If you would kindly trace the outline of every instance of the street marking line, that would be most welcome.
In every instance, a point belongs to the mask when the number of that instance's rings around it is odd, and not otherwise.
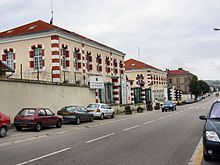
[[[110,133],[112,134],[105,135],[91,140],[87,141],[86,142],[86,143],[90,143],[104,138],[114,135],[116,133]]]
[[[58,132],[55,132],[55,134],[62,134],[67,132],[69,131],[62,131]]]
[[[150,120],[152,121],[145,122],[144,125],[154,122],[156,120]]]
[[[162,118],[158,118],[157,120],[161,120],[167,118],[165,117],[160,117]]]
[[[127,131],[132,129],[140,127],[140,125],[135,125],[135,126],[124,129],[123,130],[123,131]]]
[[[50,156],[63,152],[72,149],[69,147],[55,152],[53,152],[49,154],[47,154],[43,156],[38,157],[34,159],[29,160],[18,164],[16,165],[21,165],[28,164],[28,163],[36,161]]]

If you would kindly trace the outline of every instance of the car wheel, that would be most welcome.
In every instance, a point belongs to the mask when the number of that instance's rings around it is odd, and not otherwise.
[[[175,108],[173,106],[172,111],[175,111]]]
[[[57,122],[56,126],[57,128],[61,128],[62,126],[62,121],[59,119]]]
[[[39,123],[37,123],[35,127],[35,130],[38,132],[42,129],[42,125]]]
[[[93,122],[94,118],[95,117],[91,116],[89,121],[92,122]]]
[[[7,129],[5,127],[1,127],[3,128],[0,128],[0,137],[5,137],[7,132]]]
[[[115,112],[113,112],[111,116],[111,118],[114,118],[115,116]]]
[[[164,112],[163,108],[162,111],[163,112]]]
[[[79,117],[76,119],[76,125],[79,125],[81,121]]]
[[[15,127],[17,131],[21,131],[22,129],[22,127],[18,126]]]
[[[209,161],[213,158],[210,157],[212,156],[206,155],[204,152],[203,157],[205,161]]]
[[[100,117],[101,120],[105,119],[104,118],[104,114],[102,113]]]

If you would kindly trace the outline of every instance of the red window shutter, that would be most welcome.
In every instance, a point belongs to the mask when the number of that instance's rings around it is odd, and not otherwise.
[[[9,51],[12,52],[13,52],[13,48],[9,48]]]
[[[6,61],[6,54],[5,54],[3,55],[2,56],[2,61]]]
[[[42,56],[44,56],[44,49],[42,49]]]
[[[91,63],[89,66],[89,70],[92,70],[93,68]]]
[[[33,58],[34,56],[34,51],[30,51],[30,58]]]
[[[81,54],[77,54],[77,59],[80,60],[81,60]]]
[[[34,68],[34,61],[30,61],[30,68]]]
[[[89,62],[92,62],[92,56],[89,56]]]
[[[42,65],[44,68],[45,64],[45,60],[42,60]]]
[[[42,48],[42,45],[40,44],[38,44],[38,48]]]
[[[78,67],[80,70],[81,66],[81,63],[78,63]]]
[[[70,61],[68,59],[66,62],[66,67],[70,67]]]
[[[121,74],[124,74],[124,70],[121,70]]]
[[[102,66],[99,66],[99,71],[102,72]]]
[[[16,69],[16,64],[14,62],[14,69]]]
[[[16,58],[16,54],[14,52],[14,61]]]
[[[69,57],[69,51],[66,51],[66,57]]]

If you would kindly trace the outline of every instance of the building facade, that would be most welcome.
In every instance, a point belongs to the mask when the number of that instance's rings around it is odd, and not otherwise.
[[[128,77],[128,80],[132,80],[132,102],[136,103],[145,102],[145,103],[149,102],[153,102],[154,100],[163,101],[167,96],[167,73],[161,70],[149,65],[139,61],[132,59],[128,59],[130,60],[125,61],[125,72]]]
[[[124,58],[125,54],[122,52],[75,33],[45,22],[40,20],[2,32],[0,34],[0,60],[15,70],[15,71],[11,78],[19,78],[33,80],[51,81],[61,83],[73,83],[81,85],[89,85],[90,76],[102,76],[104,83],[104,89],[96,89],[96,102],[114,103],[118,104],[120,98],[119,94],[120,82],[119,77],[124,74]]]
[[[190,81],[194,75],[195,74],[190,73],[190,72],[185,70],[181,68],[178,68],[178,70],[167,70],[168,80],[168,86],[169,88],[173,88],[174,86],[174,88],[182,91],[182,94],[190,94],[190,92],[189,85]]]

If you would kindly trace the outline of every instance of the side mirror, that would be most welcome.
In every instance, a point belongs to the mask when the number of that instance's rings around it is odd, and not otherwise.
[[[207,117],[204,115],[202,115],[198,117],[200,118],[198,119],[203,120],[207,120]]]

